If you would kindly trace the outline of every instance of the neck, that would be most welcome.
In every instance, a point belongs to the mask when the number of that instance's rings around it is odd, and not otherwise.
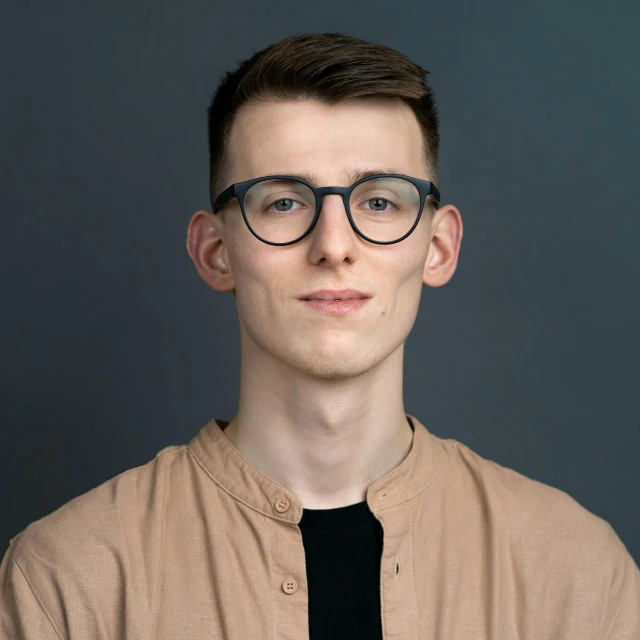
[[[331,509],[364,501],[369,486],[399,465],[409,452],[413,441],[413,431],[405,415],[402,396],[402,372],[403,346],[362,375],[341,379],[323,379],[303,375],[272,356],[252,357],[248,366],[242,365],[239,410],[224,432],[231,444],[256,468],[297,495],[306,509]]]

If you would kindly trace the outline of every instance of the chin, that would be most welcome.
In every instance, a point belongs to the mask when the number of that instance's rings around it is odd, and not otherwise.
[[[308,348],[301,352],[293,353],[289,351],[286,360],[289,365],[304,374],[315,378],[339,380],[352,378],[364,374],[379,364],[380,358],[370,349],[363,350],[347,349],[334,349],[330,351],[325,349],[316,349],[310,352]]]
[[[324,362],[306,363],[296,366],[297,370],[306,375],[314,378],[332,380],[344,380],[356,377],[368,371],[369,367],[359,368],[355,368],[352,366],[346,366],[342,363],[332,363],[324,360]]]

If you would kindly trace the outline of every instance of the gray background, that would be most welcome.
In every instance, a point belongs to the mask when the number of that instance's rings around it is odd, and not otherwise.
[[[442,117],[442,198],[460,207],[465,228],[458,270],[449,284],[437,290],[425,287],[418,319],[406,346],[405,407],[438,436],[459,439],[483,456],[562,490],[611,523],[636,560],[640,559],[638,374],[640,310],[638,238],[639,58],[637,2],[538,1],[528,8],[513,2],[329,2],[322,5],[291,2],[59,2],[4,2],[0,23],[3,97],[1,103],[1,335],[0,548],[27,525],[124,470],[148,462],[161,447],[188,442],[210,417],[233,418],[238,399],[239,341],[233,296],[214,293],[200,280],[184,248],[188,219],[197,208],[208,207],[205,106],[222,73],[264,46],[284,36],[305,31],[341,31],[398,48],[429,70]]]

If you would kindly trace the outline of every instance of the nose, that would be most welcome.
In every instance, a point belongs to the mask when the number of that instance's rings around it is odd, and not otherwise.
[[[353,258],[353,253],[356,248],[358,240],[356,232],[351,226],[346,213],[344,202],[340,194],[328,194],[323,196],[322,204],[319,217],[314,228],[310,234],[309,256],[312,262],[319,263],[323,261],[335,266],[341,263],[349,256]]]
[[[314,234],[319,226],[323,234],[324,233],[335,230],[347,231],[350,233],[354,233],[349,221],[343,196],[338,194],[323,194],[320,214],[314,232]]]

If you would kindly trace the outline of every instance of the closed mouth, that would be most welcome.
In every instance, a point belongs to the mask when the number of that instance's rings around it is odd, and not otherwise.
[[[359,298],[335,298],[331,299],[315,298],[302,298],[302,300],[307,301],[312,301],[316,300],[323,301],[340,301],[353,300],[357,300],[366,299],[365,297],[361,297]]]

